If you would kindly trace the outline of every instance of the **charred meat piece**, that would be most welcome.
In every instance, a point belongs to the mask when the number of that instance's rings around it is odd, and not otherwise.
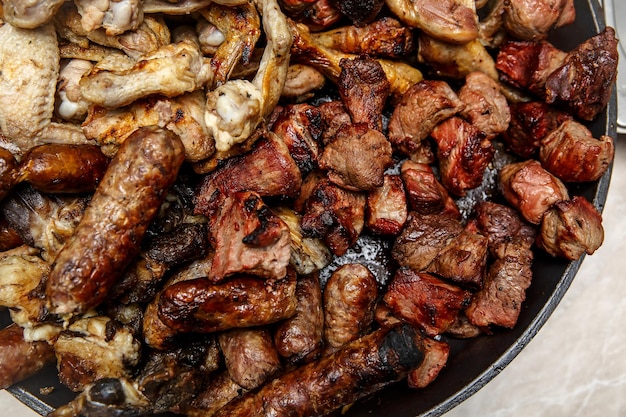
[[[553,256],[560,256],[570,260],[577,260],[585,253],[591,255],[599,248],[604,239],[604,231],[602,225],[602,217],[595,207],[582,196],[576,196],[569,200],[556,202],[544,215],[537,240],[537,245]]]
[[[415,157],[424,154],[420,149],[423,145],[423,141],[427,138],[436,125],[459,112],[465,106],[459,99],[456,94],[446,82],[434,80],[425,80],[416,84],[404,93],[395,107],[389,122],[389,139],[394,147],[417,162],[432,163],[434,158],[432,157],[424,159]]]
[[[204,416],[208,417],[212,416],[219,410],[232,400],[248,391],[232,380],[227,369],[216,375],[212,375],[210,379],[206,385],[190,404],[185,407],[184,412],[190,416]]]
[[[532,281],[532,272],[531,267],[533,259],[533,254],[529,247],[519,241],[498,243],[492,251],[496,259],[489,269],[485,278],[483,288],[474,294],[470,305],[464,310],[471,324],[484,328],[492,325],[496,325],[508,328],[513,328],[518,319],[522,304],[526,296],[526,290]]]
[[[332,353],[347,343],[357,339],[367,333],[373,321],[378,292],[377,282],[374,276],[366,266],[359,264],[346,264],[337,269],[328,280],[324,289],[323,297],[324,315],[325,319],[324,338],[327,344],[326,353]]]
[[[512,207],[516,208],[527,221],[533,224],[540,224],[544,213],[556,202],[569,199],[568,191],[564,184],[556,177],[543,168],[537,160],[528,160],[521,162],[509,164],[501,168],[499,183],[503,195]]]
[[[210,217],[209,230],[211,242],[215,251],[213,262],[209,277],[212,281],[217,282],[224,280],[227,276],[237,273],[246,273],[268,278],[274,278],[279,279],[285,276],[291,253],[290,248],[290,231],[286,224],[264,203],[259,195],[253,192],[237,192],[221,199],[221,205],[212,213],[207,213]]]
[[[288,148],[274,133],[269,133],[266,137],[258,140],[253,150],[246,154],[228,159],[221,167],[203,178],[196,195],[196,213],[210,215],[212,210],[220,207],[214,207],[217,192],[226,195],[244,191],[252,191],[261,196],[297,196],[302,180],[300,170],[291,156]]]
[[[298,277],[296,288],[297,305],[295,315],[279,324],[274,334],[274,343],[279,354],[291,364],[305,363],[317,359],[321,353],[323,345],[324,317],[322,295],[319,278],[317,272],[307,275]]]
[[[426,270],[426,271],[447,279],[465,288],[476,289],[482,287],[483,281],[483,277],[487,262],[488,248],[488,238],[480,234],[474,233],[466,229],[445,247],[440,252]]]
[[[401,165],[401,177],[405,186],[410,210],[415,211],[421,214],[436,214],[444,212],[448,213],[460,219],[460,213],[454,201],[445,188],[439,181],[435,175],[431,166],[423,163],[417,163],[407,160]]]
[[[584,120],[591,121],[607,106],[617,75],[618,51],[614,28],[606,27],[602,32],[584,42],[568,53],[560,67],[550,73],[545,82],[546,99],[548,103],[562,103],[572,111],[574,115]]]
[[[481,131],[485,133],[487,139],[492,139],[499,134],[507,130],[510,122],[511,116],[508,104],[506,99],[500,90],[501,88],[497,82],[482,72],[472,72],[466,78],[465,83],[458,92],[458,97],[466,105],[459,115]]]
[[[24,243],[18,231],[10,225],[4,217],[5,216],[0,216],[0,253],[16,247]]]
[[[98,316],[89,318],[82,318],[71,324],[68,329],[60,333],[58,338],[54,344],[54,348],[57,359],[60,381],[73,391],[80,391],[90,384],[102,378],[113,378],[130,377],[132,367],[138,364],[140,358],[141,344],[134,338],[130,329],[116,322],[105,316]]]
[[[482,182],[484,173],[495,152],[492,142],[484,138],[485,134],[459,117],[453,117],[441,123],[432,131],[431,135],[437,143],[437,152],[442,183],[450,193],[456,196],[464,196],[468,190],[478,187]]]
[[[17,177],[19,164],[13,154],[8,150],[0,147],[0,201],[7,195],[17,182]]]
[[[29,342],[24,339],[23,329],[16,324],[11,324],[0,331],[0,389],[4,389],[35,374],[46,365],[54,361],[54,351],[51,345],[45,341]]]
[[[342,101],[338,100],[334,100],[320,104],[318,108],[322,117],[322,141],[324,145],[331,142],[339,130],[344,126],[352,123],[351,117]]]
[[[372,190],[367,194],[366,217],[366,225],[367,229],[377,234],[391,236],[395,236],[399,234],[405,225],[408,215],[407,199],[402,178],[397,175],[385,175],[383,181],[383,185]]]
[[[506,31],[515,38],[522,40],[536,41],[547,38],[549,31],[555,28],[564,26],[573,22],[575,17],[575,12],[573,0],[523,0],[519,1],[506,2],[503,18]]]
[[[392,257],[397,261],[399,265],[404,266],[416,271],[424,271],[438,255],[441,250],[462,233],[463,227],[457,217],[447,213],[424,215],[412,211],[409,215],[406,226],[402,232],[396,239],[392,248]]]
[[[543,167],[564,182],[578,182],[597,181],[606,171],[613,160],[615,151],[612,137],[604,135],[597,139],[593,138],[591,132],[583,125],[573,120],[567,120],[543,139],[541,143],[539,158]]]
[[[501,135],[507,147],[513,152],[523,158],[527,159],[534,155],[539,148],[541,144],[542,139],[566,121],[573,119],[572,115],[540,101],[533,101],[529,102],[514,103],[510,104],[511,120],[509,128]]]
[[[475,210],[475,216],[470,223],[476,227],[477,232],[487,236],[489,240],[489,247],[494,248],[503,243],[513,240],[518,240],[524,245],[530,248],[534,242],[537,234],[536,228],[525,222],[518,211],[508,206],[492,202],[486,201],[476,205]]]
[[[234,328],[248,327],[274,323],[294,315],[296,307],[296,274],[291,271],[284,279],[267,280],[247,275],[241,275],[231,278],[225,282],[216,284],[207,278],[200,278],[179,282],[169,286],[161,293],[158,304],[158,317],[169,327],[180,332],[201,332],[205,333]]]
[[[390,85],[379,62],[367,57],[359,57],[352,59],[344,59],[340,60],[341,71],[338,82],[338,89],[342,100],[351,117],[352,123],[366,123],[370,129],[382,131],[382,112],[390,93]]]
[[[296,21],[306,24],[313,31],[321,31],[329,28],[344,17],[338,8],[332,0],[281,0],[280,3],[286,14]]]
[[[226,366],[233,381],[245,389],[254,389],[260,386],[280,369],[281,365],[280,360],[268,328],[250,328],[248,329],[231,329],[218,335],[219,344],[223,353]]]
[[[384,0],[333,0],[334,3],[343,15],[347,16],[355,26],[362,26],[373,21],[381,10],[385,3]]]
[[[271,381],[256,392],[248,393],[229,403],[215,415],[220,417],[289,415],[294,416],[323,416],[372,393],[406,376],[409,371],[419,366],[424,358],[422,339],[410,325],[391,330],[378,330],[348,344],[334,354],[302,366]]]
[[[321,111],[317,108],[308,104],[303,103],[301,104],[290,104],[286,105],[272,126],[272,130],[288,148],[291,156],[304,176],[318,167],[318,159],[321,152],[322,118]]]
[[[305,205],[305,210],[302,220],[302,231],[305,236],[319,238],[323,240],[334,254],[338,256],[343,255],[356,241],[364,228],[364,215],[366,198],[364,194],[343,189],[331,183],[326,178],[317,183]]]
[[[328,177],[331,182],[350,191],[367,191],[383,185],[384,170],[393,164],[391,144],[380,131],[369,128],[365,123],[346,125],[338,131],[334,139],[324,149],[319,161],[320,169],[328,171]]]
[[[109,290],[135,255],[139,252],[142,237],[165,197],[167,189],[173,184],[184,158],[183,146],[179,139],[172,133],[156,127],[141,128],[126,140],[110,164],[75,232],[58,255],[47,281],[46,293],[49,298],[51,311],[62,314],[83,312],[100,304],[107,296]]]
[[[421,329],[429,336],[435,336],[444,332],[454,321],[460,310],[468,306],[471,298],[471,292],[446,282],[428,273],[419,273],[404,267],[398,270],[390,283],[386,293],[383,297],[384,302],[396,316]]]
[[[382,18],[364,26],[345,26],[322,32],[312,34],[313,39],[319,44],[328,48],[335,49],[345,53],[359,54],[365,54],[378,57],[401,58],[414,50],[414,37],[411,29],[403,25],[397,20],[391,17],[382,17]]]
[[[424,353],[424,360],[420,366],[409,373],[407,377],[407,383],[410,388],[424,388],[434,381],[447,362],[450,351],[450,346],[445,341],[438,341],[428,337],[423,337]]]

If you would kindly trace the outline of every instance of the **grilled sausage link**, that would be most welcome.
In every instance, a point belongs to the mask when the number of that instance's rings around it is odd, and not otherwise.
[[[15,324],[12,324],[0,331],[0,389],[4,389],[11,385],[20,381],[36,373],[47,364],[54,361],[54,352],[52,346],[45,342],[28,342],[24,340],[22,328]]]
[[[167,189],[173,184],[184,159],[184,149],[180,140],[175,134],[157,127],[146,127],[139,129],[127,138],[111,162],[74,234],[56,258],[47,283],[46,293],[48,297],[51,311],[57,314],[80,313],[96,306],[102,302],[110,289],[128,264],[139,251],[141,240],[147,227],[156,214],[166,194]]]
[[[412,327],[407,325],[389,331],[381,329],[349,343],[333,354],[300,367],[273,380],[257,391],[252,391],[230,402],[213,417],[223,417],[300,416],[305,417],[323,416],[372,393],[395,381],[402,379],[408,372],[421,364],[424,357],[424,347],[421,338]]]

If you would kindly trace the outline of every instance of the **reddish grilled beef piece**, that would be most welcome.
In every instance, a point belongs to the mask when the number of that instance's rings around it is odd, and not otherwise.
[[[373,59],[365,57],[360,57],[352,59],[345,59],[340,60],[341,71],[338,82],[338,88],[340,96],[350,115],[353,123],[366,123],[370,129],[382,131],[382,112],[390,93],[390,84],[380,63]]]
[[[237,273],[246,273],[268,278],[281,278],[285,275],[291,252],[290,246],[291,240],[288,226],[265,205],[260,196],[253,192],[236,192],[222,199],[218,208],[209,214],[209,229],[210,237],[215,253],[209,278],[217,283],[230,275]]]
[[[609,136],[603,135],[599,139],[595,139],[590,131],[583,125],[573,120],[568,120],[544,138],[540,146],[539,158],[543,167],[564,182],[579,182],[596,181],[604,174],[612,162],[615,154],[613,139]]]
[[[556,202],[569,199],[568,191],[564,184],[556,177],[543,168],[537,160],[528,160],[521,162],[509,164],[501,168],[499,183],[503,195],[512,207],[516,208],[527,221],[534,224],[540,224],[544,213]]]
[[[392,248],[392,257],[397,261],[399,265],[407,267],[417,271],[424,271],[438,255],[442,249],[446,247],[451,241],[459,236],[463,230],[463,226],[457,218],[448,213],[422,215],[416,212],[411,212],[408,219],[405,227],[401,234],[396,238]]]
[[[328,171],[328,177],[330,181],[346,189],[353,191],[367,191],[383,185],[384,170],[393,164],[391,145],[385,136],[379,131],[371,129],[364,123],[344,125],[337,133],[333,141],[326,145],[319,161],[320,168]]]
[[[507,32],[515,38],[522,40],[534,41],[546,39],[550,30],[573,23],[575,16],[575,12],[573,0],[519,0],[517,1],[507,2],[505,6],[504,23]]]
[[[456,196],[464,196],[468,190],[478,187],[482,182],[484,173],[493,156],[495,151],[491,141],[485,139],[485,134],[459,117],[452,117],[441,123],[432,131],[431,135],[437,143],[437,152],[442,183],[450,193]]]
[[[307,236],[322,239],[333,253],[338,256],[342,255],[355,243],[363,229],[366,198],[364,194],[343,189],[331,183],[326,178],[317,183],[305,205],[305,209],[301,225],[303,233]]]
[[[571,200],[557,202],[544,215],[537,241],[537,245],[553,256],[558,256],[573,260],[579,259],[585,253],[592,255],[601,245],[604,239],[604,234],[601,215],[591,203],[581,196],[575,196]]]
[[[394,109],[389,124],[389,139],[395,148],[417,162],[432,163],[435,158],[422,148],[426,145],[424,141],[436,125],[459,112],[463,108],[463,104],[447,83],[443,81],[431,80],[424,80],[414,85],[405,92]]]
[[[371,231],[377,234],[394,236],[400,233],[406,222],[408,215],[407,200],[404,185],[401,177],[397,175],[385,175],[382,186],[374,189],[369,192],[367,196],[366,215],[366,227]]]
[[[468,306],[471,298],[471,292],[446,282],[430,274],[416,272],[408,268],[404,267],[398,270],[389,285],[387,291],[383,297],[385,303],[397,317],[421,329],[429,336],[435,336],[444,332],[450,324],[454,322],[460,310]]]
[[[482,72],[472,72],[466,76],[465,83],[458,92],[458,97],[465,105],[464,109],[459,113],[462,117],[485,134],[487,139],[491,140],[508,128],[511,118],[508,102],[504,96],[500,91],[500,85],[490,77]]]
[[[158,303],[158,317],[169,327],[179,332],[199,332],[206,333],[235,328],[242,328],[274,323],[290,317],[295,313],[296,301],[295,293],[296,283],[295,273],[291,271],[285,278],[277,280],[266,280],[248,275],[238,275],[223,283],[215,283],[205,277],[180,282],[170,285],[161,293]]]
[[[411,211],[415,211],[421,214],[435,214],[445,212],[454,216],[460,218],[460,213],[456,204],[445,188],[439,181],[430,165],[414,162],[407,160],[401,165],[401,177],[405,186],[408,198],[408,204]]]
[[[324,336],[326,343],[326,354],[334,352],[342,346],[367,334],[373,321],[375,307],[378,295],[377,281],[368,268],[360,264],[346,264],[337,269],[331,276],[327,282],[323,294],[323,301],[325,321]]]
[[[584,120],[591,121],[607,106],[617,74],[618,54],[614,28],[606,27],[602,32],[582,43],[568,54],[559,68],[549,74],[545,83],[546,99],[547,103],[562,103],[570,109],[574,115]]]
[[[524,245],[530,248],[534,242],[537,234],[536,228],[525,222],[518,211],[508,206],[488,201],[477,204],[475,208],[475,216],[470,222],[472,226],[475,226],[478,232],[488,237],[488,243],[490,248],[496,247],[500,244],[513,240],[518,240]]]
[[[567,53],[558,49],[546,41],[530,42],[532,41],[508,41],[503,44],[498,53],[496,60],[496,68],[500,75],[500,79],[506,83],[510,84],[517,88],[531,92],[544,99],[546,95],[545,92],[545,84],[547,79],[550,74],[564,63]]]
[[[293,159],[300,170],[303,176],[317,168],[319,154],[321,153],[322,117],[319,109],[311,105],[302,103],[303,104],[288,104],[280,113],[277,119],[272,126],[272,131],[286,144]]]
[[[475,289],[482,287],[483,281],[483,277],[487,262],[488,248],[487,244],[488,240],[485,236],[466,230],[464,231],[443,248],[433,261],[427,268],[426,271],[447,279],[457,284],[466,288]]]
[[[424,388],[434,381],[447,362],[450,351],[450,347],[447,342],[438,341],[428,337],[423,337],[424,351],[424,360],[420,366],[410,372],[407,377],[407,383],[410,388]]]
[[[211,211],[219,207],[218,192],[225,195],[243,191],[253,191],[262,196],[297,196],[302,182],[302,177],[299,169],[285,144],[274,133],[268,133],[265,138],[261,138],[257,141],[253,150],[246,154],[230,158],[218,169],[204,177],[196,194],[196,213],[207,215],[211,215]]]
[[[253,389],[260,386],[280,369],[280,360],[268,328],[248,328],[246,329],[234,329],[218,334],[219,345],[223,353],[226,366],[233,381],[245,389]]]
[[[527,246],[519,241],[498,243],[492,251],[496,259],[489,269],[485,278],[483,288],[474,294],[470,305],[464,311],[472,324],[483,328],[492,325],[496,325],[508,328],[514,327],[517,321],[526,292],[532,280],[532,269],[533,253]]]
[[[322,292],[318,275],[315,273],[299,277],[296,288],[297,305],[295,315],[278,325],[274,337],[274,343],[279,354],[291,364],[304,363],[317,359],[321,353],[323,344],[324,318]]]
[[[333,140],[339,130],[344,126],[352,123],[351,117],[343,103],[335,100],[323,103],[318,107],[322,117],[322,140],[323,144],[327,144]]]
[[[521,157],[527,159],[534,155],[539,148],[543,138],[565,122],[567,120],[573,119],[572,115],[540,101],[533,101],[529,102],[514,103],[510,104],[511,120],[509,127],[502,137],[505,143],[510,150]]]
[[[302,417],[328,415],[338,409],[404,378],[410,370],[416,368],[423,362],[424,350],[422,339],[411,326],[403,326],[392,330],[380,329],[348,344],[334,354],[302,366],[271,381],[257,391],[247,393],[228,404],[213,416],[218,417],[248,417],[285,415]]]

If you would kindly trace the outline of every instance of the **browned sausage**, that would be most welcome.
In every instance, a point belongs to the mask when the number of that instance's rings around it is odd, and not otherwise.
[[[110,164],[74,234],[56,258],[47,283],[46,293],[53,313],[62,314],[83,312],[100,304],[127,265],[139,251],[141,240],[147,227],[158,211],[169,187],[175,180],[184,159],[184,148],[179,138],[169,131],[156,127],[147,127],[139,129],[127,138]]]
[[[0,252],[8,250],[18,246],[24,243],[18,231],[9,224],[6,219],[2,216],[0,219]]]
[[[346,264],[336,270],[329,279],[324,290],[323,299],[326,328],[324,332],[327,345],[327,353],[331,352],[345,344],[362,336],[368,331],[373,320],[378,291],[376,279],[366,266],[359,264]]]
[[[20,381],[36,373],[47,364],[54,361],[54,352],[52,346],[45,342],[28,342],[24,340],[22,328],[15,324],[12,324],[0,331],[0,389],[4,389],[11,385]]]
[[[291,363],[297,363],[303,361],[308,362],[317,358],[321,351],[323,344],[324,316],[322,308],[322,294],[318,274],[299,276],[296,288],[297,306],[294,316],[284,321],[278,326],[274,336],[275,345],[279,354]]]
[[[291,270],[283,280],[267,280],[248,275],[240,275],[221,283],[215,283],[205,277],[177,283],[166,288],[160,295],[158,314],[160,319],[168,326],[181,332],[211,332],[235,328],[248,327],[273,323],[290,317],[295,313],[296,305],[295,291],[296,287],[295,273]]]
[[[418,367],[424,359],[424,349],[422,339],[410,325],[391,330],[380,329],[346,345],[336,352],[317,361],[306,364],[269,382],[257,391],[252,391],[230,402],[214,415],[221,417],[300,416],[305,417],[324,416],[371,393],[405,377],[410,370]]]
[[[233,381],[245,389],[254,389],[261,385],[270,377],[279,370],[281,363],[269,331],[265,328],[249,328],[247,329],[233,329],[219,334],[218,340],[224,356],[226,366]]]
[[[30,149],[23,157],[19,167],[18,182],[28,182],[35,188],[41,191],[51,193],[68,193],[93,192],[103,176],[109,163],[109,159],[100,151],[100,147],[95,145],[53,144],[45,144]]]
[[[0,201],[4,198],[17,182],[18,163],[12,153],[4,148],[0,147]]]

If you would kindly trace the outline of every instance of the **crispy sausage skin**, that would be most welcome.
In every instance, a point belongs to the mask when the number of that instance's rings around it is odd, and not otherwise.
[[[68,193],[93,192],[102,178],[109,163],[109,159],[100,151],[100,147],[95,145],[53,144],[45,144],[30,149],[21,159],[17,181],[20,182],[27,181],[35,188],[41,191],[51,193]]]
[[[0,331],[0,389],[4,389],[11,385],[24,379],[36,373],[45,365],[54,361],[54,351],[51,345],[46,342],[28,342],[24,340],[22,328],[15,324],[12,324]]]
[[[108,291],[139,250],[142,237],[150,222],[154,218],[166,194],[167,189],[173,184],[184,159],[184,148],[179,138],[169,131],[156,127],[147,127],[139,129],[127,139],[111,162],[75,232],[55,260],[47,284],[46,293],[48,297],[51,311],[58,314],[79,313],[94,307],[104,300]]]
[[[213,416],[218,417],[303,416],[310,417],[327,415],[333,411],[368,395],[395,381],[402,379],[410,370],[418,367],[424,359],[424,348],[422,339],[411,326],[406,325],[392,330],[379,329],[346,345],[336,352],[317,361],[306,364],[269,382],[257,391],[252,391],[232,401]]]

